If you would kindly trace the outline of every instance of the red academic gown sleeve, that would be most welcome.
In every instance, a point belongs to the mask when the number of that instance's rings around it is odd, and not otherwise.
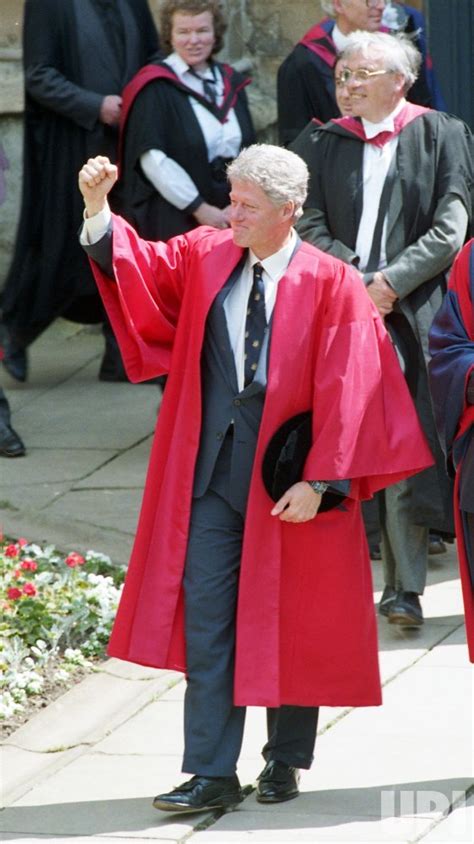
[[[184,266],[189,250],[189,236],[178,236],[166,243],[162,242],[154,243],[141,240],[132,227],[121,218],[113,214],[113,263],[115,284],[104,274],[95,262],[91,261],[93,272],[120,347],[127,374],[131,381],[137,382],[153,378],[169,371],[175,333],[185,286]]]
[[[352,479],[350,497],[368,499],[377,491],[431,466],[433,459],[419,422],[415,408],[395,354],[391,340],[376,309],[355,272],[341,263],[338,278],[333,286],[327,306],[314,372],[313,443],[305,468],[304,478],[331,479],[348,478]]]

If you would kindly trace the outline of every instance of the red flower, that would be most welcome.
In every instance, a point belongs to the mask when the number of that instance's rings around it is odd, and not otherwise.
[[[72,552],[65,558],[65,563],[71,568],[78,567],[76,566],[84,565],[86,561],[84,557],[76,552]]]
[[[18,578],[22,576],[22,573],[20,569],[18,568],[16,569],[14,569],[13,572],[14,577]]]
[[[20,589],[12,587],[7,590],[7,597],[11,600],[17,600],[21,598],[22,597],[22,593]]]
[[[18,556],[19,550],[19,546],[15,544],[11,544],[5,547],[5,556],[11,558]]]
[[[38,566],[37,562],[31,559],[27,558],[22,561],[21,565],[21,569],[29,570],[33,572],[37,570]]]
[[[27,539],[23,538],[19,538],[17,541],[17,545],[18,544],[21,549],[29,544]]]
[[[24,594],[30,596],[34,596],[37,594],[37,590],[33,583],[29,582],[28,582],[23,586],[23,590],[22,590]]]

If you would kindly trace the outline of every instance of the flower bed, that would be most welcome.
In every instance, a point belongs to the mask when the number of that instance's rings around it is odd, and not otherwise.
[[[47,703],[97,664],[103,657],[118,603],[124,570],[114,567],[107,556],[90,550],[83,556],[75,552],[63,555],[52,546],[42,548],[23,539],[13,542],[0,541],[0,601],[2,612],[0,627],[0,723],[4,734],[12,731],[38,707]]]

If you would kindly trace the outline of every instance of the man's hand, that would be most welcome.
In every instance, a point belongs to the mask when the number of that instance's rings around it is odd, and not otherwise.
[[[376,306],[382,318],[392,312],[394,304],[398,297],[394,290],[387,282],[382,272],[376,272],[370,284],[366,288],[369,295]]]
[[[99,118],[102,123],[107,125],[114,126],[118,125],[120,121],[122,101],[121,96],[115,95],[108,95],[103,98],[100,110]]]
[[[193,215],[200,225],[206,225],[220,229],[224,229],[229,226],[228,215],[228,208],[221,209],[204,202],[194,211]]]
[[[93,216],[103,210],[105,206],[107,196],[117,180],[118,176],[118,171],[116,166],[112,164],[108,158],[104,156],[98,156],[88,160],[79,173],[79,188],[83,196],[88,218]]]
[[[272,509],[271,515],[275,516],[279,516],[280,520],[289,522],[298,523],[309,521],[315,517],[321,504],[322,496],[316,493],[306,481],[301,481],[291,486],[279,500]]]

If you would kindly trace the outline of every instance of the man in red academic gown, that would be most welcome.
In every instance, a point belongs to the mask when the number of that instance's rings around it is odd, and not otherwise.
[[[247,705],[268,706],[268,740],[262,752],[267,762],[258,782],[257,799],[269,804],[298,796],[298,770],[312,763],[319,705],[367,706],[381,703],[370,565],[358,501],[432,463],[388,335],[355,270],[299,240],[293,228],[306,197],[308,172],[298,155],[264,144],[246,148],[230,166],[231,231],[201,227],[164,243],[143,242],[123,220],[110,214],[105,198],[116,178],[116,169],[104,158],[89,159],[79,176],[87,213],[82,236],[132,381],[170,374],[158,421],[135,546],[108,653],[141,664],[186,671],[184,771],[195,775],[181,786],[154,799],[155,808],[169,811],[194,811],[237,804],[242,797],[236,771]],[[262,481],[262,461],[269,440],[288,418],[312,410],[312,443],[300,478],[274,503]],[[318,513],[327,486],[345,495],[338,507]]]

